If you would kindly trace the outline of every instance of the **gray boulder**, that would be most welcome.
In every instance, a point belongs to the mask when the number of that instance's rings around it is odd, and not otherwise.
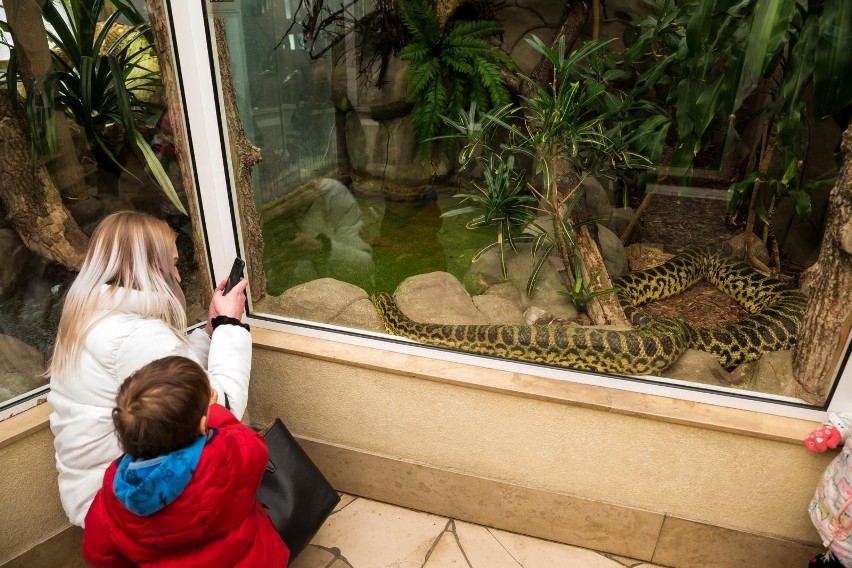
[[[276,297],[268,297],[258,303],[258,309],[263,310],[266,305],[271,312],[295,319],[352,327],[380,332],[385,330],[372,303],[364,290],[351,284],[330,278],[321,278],[293,287]]]
[[[400,284],[394,295],[394,299],[401,310],[409,317],[417,322],[455,325],[464,324],[486,324],[490,323],[485,315],[479,311],[462,285],[452,274],[445,272],[433,272],[409,277]]]

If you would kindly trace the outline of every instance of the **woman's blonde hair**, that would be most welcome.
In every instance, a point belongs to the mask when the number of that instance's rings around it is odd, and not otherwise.
[[[60,320],[49,371],[53,377],[66,377],[77,371],[83,346],[90,330],[101,320],[119,309],[133,296],[143,317],[162,320],[182,339],[186,328],[186,314],[182,292],[172,272],[174,261],[172,256],[176,235],[166,222],[143,213],[128,211],[120,211],[109,215],[102,220],[91,237],[86,257],[79,273],[67,292]]]

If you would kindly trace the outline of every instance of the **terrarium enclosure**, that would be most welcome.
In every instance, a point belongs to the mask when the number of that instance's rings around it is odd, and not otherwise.
[[[843,2],[793,0],[745,1],[606,0],[602,2],[371,0],[345,2],[243,0],[205,3],[221,96],[221,130],[227,132],[240,237],[251,284],[250,315],[267,319],[402,336],[423,343],[488,357],[611,375],[819,407],[825,406],[844,360],[849,337],[850,245],[850,167],[841,147],[852,101],[852,7]],[[4,33],[10,52],[6,69],[19,97],[2,96],[3,129],[15,128],[17,157],[5,150],[0,157],[3,178],[19,180],[3,189],[5,250],[21,259],[0,289],[4,357],[28,351],[34,368],[48,355],[60,302],[91,227],[109,211],[130,206],[172,219],[190,273],[205,262],[199,230],[182,211],[197,211],[187,166],[189,148],[172,132],[176,98],[167,96],[169,67],[149,47],[170,42],[155,21],[169,3],[149,2],[153,33],[130,1],[68,0],[65,5],[90,7],[92,35],[77,37],[79,60],[62,58],[67,35],[45,33],[37,44],[46,61],[40,70],[26,70],[14,53],[28,49],[39,20],[49,28],[63,19],[60,1],[27,18],[6,8]],[[72,100],[88,90],[63,92],[67,82],[33,79],[66,72],[81,82],[91,67],[102,73],[103,101],[128,101],[97,113],[95,125],[74,114]],[[19,219],[17,200],[39,203],[50,222]],[[204,269],[183,288],[197,300],[210,279]],[[26,383],[1,392],[9,400],[36,387]],[[81,168],[80,188],[73,188],[65,167]],[[101,29],[120,29],[119,39],[97,41]],[[63,134],[75,151],[60,149]],[[14,369],[0,388],[16,382]]]

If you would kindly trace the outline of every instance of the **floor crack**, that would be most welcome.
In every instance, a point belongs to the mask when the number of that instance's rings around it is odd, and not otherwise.
[[[430,557],[440,542],[444,534],[449,530],[453,523],[453,519],[449,519],[443,530],[439,534],[433,542],[430,548],[427,552],[421,565],[421,568],[425,567]]]
[[[466,554],[463,546],[459,538],[456,528],[455,521],[451,520],[452,527],[450,531],[455,539],[457,546],[469,568],[473,568],[472,564]]]

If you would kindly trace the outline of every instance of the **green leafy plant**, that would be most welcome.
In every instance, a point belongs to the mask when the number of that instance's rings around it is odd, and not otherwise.
[[[132,4],[124,0],[110,0],[117,9],[99,24],[106,0],[71,0],[58,3],[44,2],[41,15],[48,26],[48,39],[52,49],[53,71],[45,76],[34,78],[32,84],[26,86],[25,114],[29,125],[34,163],[50,163],[56,152],[55,113],[63,112],[73,119],[82,129],[90,145],[98,150],[111,162],[124,169],[115,154],[109,140],[111,131],[118,130],[132,149],[136,151],[157,183],[180,212],[186,213],[171,182],[150,145],[140,131],[139,126],[154,126],[162,114],[162,106],[153,101],[152,94],[160,89],[160,76],[152,45],[145,36],[149,27]],[[17,53],[14,45],[8,45],[11,54],[6,79],[13,102],[17,104]],[[125,16],[133,24],[127,27],[117,24],[120,16]]]
[[[509,94],[499,68],[516,69],[511,59],[487,39],[502,31],[502,25],[495,21],[465,21],[448,24],[448,28],[442,28],[434,9],[427,0],[402,0],[399,6],[401,18],[413,40],[397,53],[397,58],[411,61],[408,71],[409,95],[415,102],[411,113],[416,143],[421,156],[426,157],[433,148],[432,144],[435,139],[447,133],[442,116],[456,116],[473,101],[480,108],[505,105],[509,100]]]
[[[527,294],[531,295],[541,268],[551,254],[558,254],[568,275],[572,299],[582,306],[597,296],[612,293],[615,289],[593,290],[600,278],[600,273],[584,280],[581,260],[577,252],[577,232],[581,227],[600,221],[596,219],[576,219],[576,212],[584,193],[584,180],[588,175],[607,176],[614,170],[622,167],[641,168],[648,162],[627,147],[629,138],[616,129],[607,129],[604,123],[606,86],[580,69],[592,55],[605,49],[607,41],[589,42],[569,55],[563,39],[554,51],[534,36],[527,41],[553,63],[555,80],[549,85],[540,85],[530,78],[522,76],[533,88],[535,95],[523,99],[523,105],[508,105],[477,115],[474,106],[456,121],[445,118],[445,123],[466,143],[460,155],[461,171],[474,162],[481,166],[484,180],[486,169],[494,163],[512,163],[513,156],[523,156],[532,160],[535,178],[526,184],[528,199],[506,201],[501,184],[486,183],[478,188],[481,192],[488,191],[490,195],[481,197],[474,203],[486,212],[475,219],[500,219],[501,225],[498,242],[489,246],[502,246],[503,235],[521,235],[512,240],[529,240],[535,260],[527,284]],[[545,228],[537,219],[539,214],[551,220],[551,228]],[[518,214],[517,207],[529,210],[527,214]],[[568,171],[557,173],[557,166],[566,167]],[[497,133],[501,135],[501,143],[496,145]],[[514,195],[520,194],[520,188],[516,186]],[[501,156],[497,162],[491,156]]]
[[[486,251],[494,247],[498,247],[503,277],[508,276],[505,258],[505,243],[509,243],[512,249],[516,250],[512,228],[526,225],[534,216],[535,199],[526,189],[526,172],[515,169],[515,158],[511,154],[506,159],[496,154],[492,154],[485,158],[478,159],[482,173],[482,182],[472,181],[472,187],[478,191],[474,193],[461,192],[453,196],[461,199],[461,203],[470,202],[467,206],[457,208],[442,214],[442,218],[468,214],[477,215],[465,224],[468,229],[474,229],[485,226],[497,225],[497,236],[494,242],[486,246],[473,256],[474,261]]]
[[[587,303],[594,298],[620,291],[618,287],[611,287],[607,289],[594,289],[599,283],[601,271],[596,271],[587,282],[584,278],[579,258],[575,256],[573,266],[574,283],[573,287],[568,287],[566,292],[558,292],[562,295],[568,296],[574,304],[580,309],[584,309]]]
[[[672,167],[688,171],[697,155],[713,141],[728,150],[734,130],[757,120],[767,126],[761,129],[767,141],[777,131],[773,144],[764,146],[766,152],[781,152],[781,162],[787,166],[793,159],[806,160],[808,151],[808,108],[816,121],[835,115],[852,103],[852,79],[846,71],[852,63],[852,6],[847,2],[788,0],[722,0],[717,2],[645,0],[656,12],[635,23],[629,36],[630,47],[611,65],[619,69],[633,69],[631,98],[653,103],[661,120],[669,120],[674,126]]]

